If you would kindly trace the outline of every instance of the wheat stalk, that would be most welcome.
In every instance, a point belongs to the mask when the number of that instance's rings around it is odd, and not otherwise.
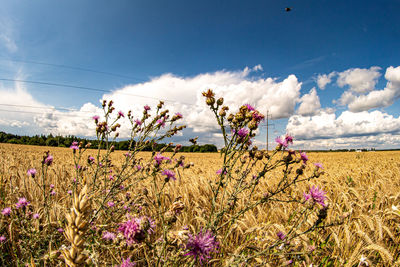
[[[73,200],[73,207],[70,212],[66,214],[66,218],[68,222],[64,234],[66,238],[71,244],[70,250],[64,250],[62,251],[66,264],[71,267],[83,265],[83,264],[86,259],[86,255],[82,253],[84,249],[84,235],[86,231],[88,224],[88,216],[90,213],[90,200],[87,195],[87,185],[84,185],[78,196],[77,192],[75,192]]]

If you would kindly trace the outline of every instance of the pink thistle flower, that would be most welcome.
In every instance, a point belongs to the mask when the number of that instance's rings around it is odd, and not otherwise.
[[[314,164],[316,167],[316,169],[324,169],[322,164],[320,163],[314,163]]]
[[[275,140],[275,142],[279,143],[277,144],[285,148],[289,145],[288,144],[286,140],[287,139],[282,139],[281,137],[277,137]]]
[[[27,206],[31,203],[27,201],[26,198],[19,198],[18,202],[15,204],[17,209],[26,207]]]
[[[316,186],[312,186],[309,190],[309,193],[303,193],[303,195],[306,201],[310,200],[314,202],[315,203],[321,204],[324,208],[326,206],[325,202],[326,198],[326,192]]]
[[[144,238],[145,234],[142,230],[138,221],[138,219],[134,218],[130,220],[129,220],[124,223],[120,224],[120,226],[118,229],[119,232],[123,234],[125,238],[128,245],[132,245],[133,243],[137,243],[141,242]]]
[[[142,168],[142,166],[140,165],[136,165],[136,168],[139,172]]]
[[[277,234],[278,238],[282,240],[283,240],[287,237],[286,236],[283,232],[279,231]]]
[[[3,235],[1,236],[0,237],[0,243],[4,243],[6,241],[6,237]]]
[[[172,170],[166,169],[164,169],[161,174],[164,175],[166,175],[166,179],[169,179],[167,180],[171,179],[176,180],[175,174]]]
[[[114,179],[113,175],[110,175],[109,178],[110,181],[113,181]]]
[[[138,119],[136,119],[135,122],[135,124],[139,126],[142,125],[142,121]]]
[[[145,111],[149,111],[151,109],[150,106],[146,105],[145,104],[144,109]]]
[[[116,235],[115,234],[111,232],[106,231],[104,232],[103,233],[102,237],[104,240],[113,241],[116,237]]]
[[[96,115],[92,117],[93,120],[97,122],[100,118],[98,115]]]
[[[55,187],[54,184],[50,184],[50,188],[53,189]]]
[[[122,261],[121,265],[118,267],[133,267],[137,264],[135,262],[131,262],[131,256],[129,256],[129,257]]]
[[[175,116],[180,119],[184,118],[182,117],[184,116],[180,113],[179,112],[175,113]]]
[[[259,112],[258,111],[254,111],[252,116],[254,120],[258,123],[264,120],[265,118],[265,116]]]
[[[53,189],[50,193],[51,196],[54,196],[56,193],[55,189],[54,191]]]
[[[160,165],[164,160],[166,161],[170,161],[170,158],[169,157],[165,157],[163,156],[159,153],[156,154],[158,155],[154,156],[155,163],[156,161],[156,165]]]
[[[119,117],[125,117],[124,113],[121,111],[119,111],[118,114]]]
[[[4,216],[9,216],[10,215],[12,210],[11,209],[10,207],[8,207],[4,208],[1,212]]]
[[[245,104],[244,106],[246,106],[248,110],[249,111],[253,111],[256,109],[254,107],[249,104]]]
[[[28,169],[27,174],[33,178],[35,178],[37,172],[36,169],[32,168],[30,169]]]
[[[70,195],[72,195],[72,190],[68,190],[67,194],[68,193]]]
[[[222,168],[218,170],[217,169],[216,174],[221,175],[222,171]],[[228,174],[226,173],[228,172],[224,171],[224,175]]]
[[[164,119],[158,119],[156,122],[158,126],[163,127],[165,127],[165,123]]]
[[[49,155],[45,158],[44,163],[45,164],[48,166],[50,166],[53,162],[54,159],[52,155],[48,154]]]
[[[288,145],[290,144],[293,144],[293,137],[287,134],[286,133],[285,140]]]
[[[95,158],[91,156],[89,156],[88,159],[88,164],[93,164],[95,162]]]
[[[77,141],[72,142],[72,145],[69,147],[74,150],[74,151],[79,150],[79,145]]]
[[[60,233],[63,233],[64,231],[64,229],[63,228],[59,228],[56,230]]]
[[[188,235],[189,237],[186,244],[186,249],[190,251],[184,255],[187,256],[193,256],[195,260],[199,260],[200,264],[202,264],[210,259],[212,253],[218,252],[219,244],[216,240],[216,238],[210,230],[204,232],[201,230],[198,234],[193,236],[190,232]]]
[[[301,152],[300,154],[301,160],[302,160],[304,164],[306,164],[308,160],[308,157],[305,152]]]
[[[106,204],[110,207],[114,207],[115,205],[115,203],[111,201],[110,201]]]
[[[241,128],[237,133],[240,138],[242,138],[246,137],[249,132],[250,131],[245,128]]]
[[[36,214],[33,214],[33,219],[38,219],[39,218],[39,214],[38,213],[34,213]]]

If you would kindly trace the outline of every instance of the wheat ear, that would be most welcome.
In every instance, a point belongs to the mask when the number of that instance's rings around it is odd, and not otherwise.
[[[84,235],[88,225],[88,219],[90,212],[90,200],[87,195],[87,186],[85,185],[80,192],[79,195],[75,192],[73,200],[73,206],[70,212],[66,214],[66,218],[68,222],[64,234],[66,238],[71,244],[70,250],[64,250],[62,251],[66,264],[71,267],[79,266],[83,265],[83,264],[86,259],[86,255],[82,253],[84,249]]]

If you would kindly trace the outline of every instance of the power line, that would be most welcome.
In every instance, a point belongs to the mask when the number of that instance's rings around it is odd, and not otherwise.
[[[0,60],[4,61],[17,62],[28,64],[32,64],[48,66],[62,68],[82,71],[95,73],[124,78],[125,78],[138,81],[146,81],[146,80],[138,78],[120,74],[109,72],[97,70],[92,69],[88,68],[79,67],[67,65],[50,63],[35,61],[29,60],[9,59],[0,59]]]
[[[43,109],[56,110],[74,111],[78,111],[80,110],[70,108],[56,107],[52,107],[36,106],[24,105],[8,104],[0,103],[0,106],[20,107],[29,108]]]
[[[69,88],[73,88],[83,90],[99,92],[119,94],[132,96],[156,100],[161,100],[167,102],[179,103],[183,104],[190,105],[192,106],[193,104],[180,101],[166,99],[162,99],[153,97],[134,94],[128,93],[118,92],[114,92],[110,90],[101,89],[97,88],[90,87],[80,86],[65,84],[49,82],[36,81],[28,80],[12,79],[4,78],[0,78],[0,81],[17,82],[28,83],[33,84],[37,84],[49,86],[53,86]]]

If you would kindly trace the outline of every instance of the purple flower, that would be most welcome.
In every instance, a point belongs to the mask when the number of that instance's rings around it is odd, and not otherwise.
[[[115,205],[115,203],[111,201],[110,201],[106,204],[110,207],[114,207]]]
[[[250,131],[245,128],[241,128],[237,133],[238,134],[240,138],[242,138],[246,137],[249,132]]]
[[[130,257],[131,259],[130,255],[129,257],[122,261],[121,265],[118,267],[132,267],[136,265],[136,263],[135,262],[131,262]]]
[[[279,231],[277,234],[278,238],[282,240],[283,240],[287,237],[286,236],[283,232]]]
[[[54,191],[53,189],[50,193],[51,196],[54,196],[56,193],[55,189]]]
[[[172,171],[168,169],[164,169],[161,174],[164,175],[168,176],[166,177],[168,180],[172,178],[174,180],[176,180],[175,173]]]
[[[92,117],[93,120],[98,121],[100,117],[97,115],[96,115]]]
[[[142,123],[142,121],[138,119],[136,119],[135,122],[136,125],[140,126]]]
[[[106,231],[104,232],[103,233],[102,237],[104,240],[113,241],[116,237],[116,235],[115,234],[111,232]]]
[[[77,141],[72,142],[72,145],[69,147],[72,149],[75,151],[75,150],[79,150],[79,145]]]
[[[158,126],[165,127],[165,123],[164,119],[158,119],[156,122]]]
[[[59,228],[56,230],[60,233],[63,233],[64,231],[64,229],[60,228]]]
[[[67,194],[68,193],[70,195],[72,195],[72,190],[68,190]]]
[[[198,234],[194,236],[190,233],[187,233],[189,237],[186,244],[186,249],[190,251],[184,255],[187,256],[193,256],[195,260],[199,260],[200,264],[203,264],[203,261],[206,261],[211,258],[211,253],[218,252],[219,245],[215,237],[211,231],[205,231],[201,230]]]
[[[326,192],[316,186],[312,186],[309,190],[309,193],[303,193],[303,195],[306,201],[310,200],[314,202],[315,203],[319,203],[324,207],[327,205],[323,202],[326,200]]]
[[[160,165],[162,162],[162,161],[166,160],[164,161],[170,161],[170,158],[162,156],[160,153],[157,153],[156,157],[155,155],[154,157],[155,163],[156,161],[156,165]]]
[[[304,164],[306,164],[308,160],[308,157],[305,152],[301,152],[300,154],[301,160],[302,160]]]
[[[175,113],[175,116],[180,119],[184,118],[182,117],[184,116],[180,113],[179,112]]]
[[[10,215],[12,210],[11,209],[10,207],[8,207],[4,208],[1,212],[4,216],[9,216]]]
[[[119,111],[118,114],[119,117],[125,117],[124,113],[121,111]]]
[[[142,166],[140,165],[136,165],[136,168],[139,172],[142,168]]]
[[[255,119],[257,123],[258,123],[264,120],[265,118],[265,116],[257,111],[254,111],[253,116],[252,114],[254,121]]]
[[[1,237],[0,235],[0,243],[4,243],[6,241],[6,237],[2,235]]]
[[[145,111],[149,111],[151,108],[147,105],[145,105],[144,108]]]
[[[287,134],[286,133],[285,140],[287,144],[293,144],[293,137]]]
[[[54,184],[50,184],[50,188],[53,189],[55,187]]]
[[[155,224],[153,220],[152,220],[148,217],[143,216],[139,218],[132,218],[129,220],[125,222],[120,224],[118,231],[123,234],[125,238],[128,245],[132,245],[134,243],[139,243],[145,239],[146,235],[146,233],[148,234],[152,233],[155,226]]]
[[[95,159],[94,157],[90,156],[88,158],[88,163],[90,164],[94,163]]]
[[[38,219],[39,218],[39,214],[38,213],[34,213],[36,214],[33,214],[33,219]]]
[[[48,154],[44,161],[44,165],[45,163],[48,167],[49,166],[53,163],[53,159],[54,159],[52,155]]]
[[[249,111],[253,111],[256,109],[254,107],[249,104],[245,104],[244,106],[246,106],[248,110]]]
[[[275,140],[275,142],[279,143],[277,144],[285,148],[289,145],[288,144],[286,140],[287,139],[282,139],[281,137],[277,137]]]
[[[26,207],[27,206],[31,203],[27,201],[26,198],[19,198],[18,202],[16,203],[16,207],[17,209]]]
[[[218,170],[217,169],[216,174],[221,175],[222,171],[222,168]],[[228,172],[224,171],[224,175],[228,174],[226,173]]]
[[[32,168],[30,169],[28,169],[27,174],[33,178],[35,178],[36,173],[37,173],[36,169]]]
[[[322,164],[320,163],[314,163],[314,165],[315,165],[317,169],[324,169]]]

